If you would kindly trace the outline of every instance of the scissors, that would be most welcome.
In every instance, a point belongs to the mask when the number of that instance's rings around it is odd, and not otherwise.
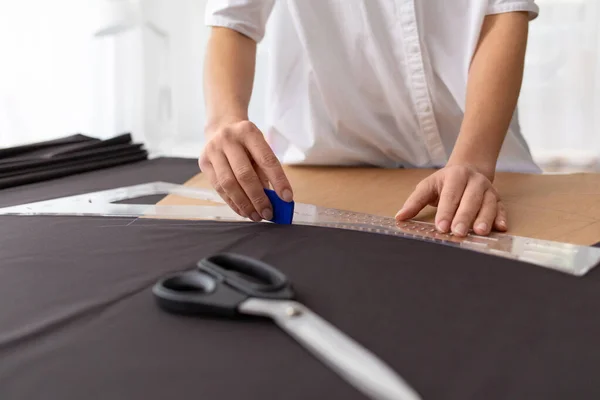
[[[371,399],[396,400],[420,400],[418,394],[396,373],[373,354],[300,303],[295,301],[292,287],[286,276],[274,267],[259,260],[242,255],[230,253],[220,253],[205,258],[198,262],[196,269],[182,272],[166,277],[157,282],[153,288],[153,293],[159,306],[168,312],[187,315],[209,315],[233,318],[244,316],[253,316],[270,318],[285,331],[353,386]]]

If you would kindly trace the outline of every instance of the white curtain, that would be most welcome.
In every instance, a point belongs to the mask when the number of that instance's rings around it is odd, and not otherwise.
[[[158,154],[197,156],[203,144],[203,129],[202,63],[208,30],[203,25],[204,0],[0,0],[0,147],[82,132],[102,138],[129,130]],[[540,16],[531,26],[524,85],[519,105],[521,125],[537,160],[544,162],[560,157],[582,164],[600,156],[600,0],[537,0],[541,10]],[[260,46],[256,80],[250,114],[259,127],[263,124],[267,52],[265,44]],[[94,37],[100,31],[106,35]]]

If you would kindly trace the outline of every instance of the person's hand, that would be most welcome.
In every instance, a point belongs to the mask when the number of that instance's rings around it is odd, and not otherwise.
[[[252,123],[246,120],[233,120],[207,130],[208,141],[199,159],[199,166],[202,172],[206,174],[212,186],[226,203],[238,214],[257,222],[262,219],[269,220],[274,216],[271,204],[264,191],[270,183],[281,199],[292,202],[293,196],[291,186],[278,159],[266,141],[260,130]]]
[[[470,166],[462,165],[455,165],[442,168],[420,182],[396,216],[398,221],[414,218],[426,205],[437,206],[435,221],[436,229],[443,233],[451,232],[458,236],[466,236],[471,227],[477,235],[488,235],[492,228],[501,231],[507,231],[507,214],[498,194],[492,184],[493,177],[489,177]]]

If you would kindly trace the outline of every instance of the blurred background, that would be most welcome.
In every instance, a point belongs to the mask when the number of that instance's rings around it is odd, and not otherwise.
[[[153,155],[197,157],[203,146],[203,126],[202,65],[208,30],[203,23],[205,0],[0,0],[0,148],[80,133],[105,139],[123,132],[131,132],[135,140],[144,142]],[[541,10],[540,17],[532,23],[523,89],[519,105],[522,128],[537,161],[548,172],[600,171],[600,0],[536,0]],[[256,82],[250,112],[252,120],[262,128],[265,90],[268,34],[259,48]]]

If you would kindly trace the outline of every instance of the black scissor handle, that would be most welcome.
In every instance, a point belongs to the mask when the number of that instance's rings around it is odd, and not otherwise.
[[[207,314],[229,316],[235,315],[237,306],[247,298],[247,296],[221,284],[211,276],[194,269],[168,276],[158,281],[152,289],[154,295],[160,307],[171,313],[192,315]]]
[[[207,273],[251,297],[255,297],[281,299],[288,299],[292,297],[291,288],[287,277],[282,273],[270,265],[259,260],[242,255],[230,253],[221,253],[205,258],[198,263],[199,270]]]
[[[157,282],[153,288],[153,292],[160,306],[167,311],[180,314],[210,314],[231,317],[236,316],[238,307],[242,302],[251,297],[278,299],[293,299],[293,292],[287,278],[279,271],[267,264],[255,259],[240,255],[228,253],[221,253],[201,260],[198,264],[198,268],[169,276]]]

